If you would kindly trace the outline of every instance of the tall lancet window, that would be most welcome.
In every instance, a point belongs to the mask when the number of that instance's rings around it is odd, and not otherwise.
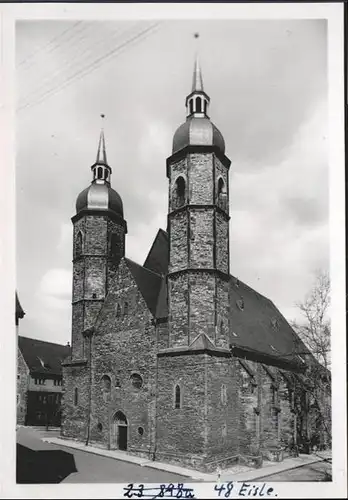
[[[76,238],[76,245],[75,249],[76,257],[80,257],[82,255],[83,239],[81,231],[79,231]]]
[[[184,205],[186,200],[185,201],[186,193],[186,184],[184,178],[180,175],[176,180],[174,187],[173,196],[173,208],[175,209],[180,207]]]
[[[217,203],[219,207],[225,210],[227,209],[227,192],[225,184],[222,178],[220,177],[218,181],[217,194]]]
[[[200,113],[201,111],[202,113],[202,101],[201,97],[197,97],[196,100],[196,112]]]

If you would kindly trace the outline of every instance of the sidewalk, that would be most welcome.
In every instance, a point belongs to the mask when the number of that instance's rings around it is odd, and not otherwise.
[[[87,446],[80,442],[53,437],[44,437],[40,438],[45,442],[78,450],[102,456],[151,468],[178,474],[196,480],[208,482],[217,482],[217,473],[210,474],[170,464],[152,461],[145,458],[134,456],[122,451],[116,450],[109,450],[92,446]],[[257,469],[241,465],[237,465],[226,470],[221,471],[220,481],[251,481],[260,479],[274,474],[331,458],[331,451],[320,452],[316,455],[301,455],[295,458],[286,458],[281,462],[276,463],[272,462],[264,461],[262,468]]]

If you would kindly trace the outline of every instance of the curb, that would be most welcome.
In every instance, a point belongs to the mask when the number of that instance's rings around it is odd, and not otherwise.
[[[239,481],[256,481],[261,480],[273,475],[278,474],[299,468],[316,463],[322,462],[327,460],[329,460],[325,458],[319,459],[321,458],[316,458],[305,463],[299,464],[290,465],[284,469],[266,472],[266,469],[266,467],[263,472],[267,473],[266,474],[258,475],[252,476],[254,475],[248,476],[246,475],[247,473],[242,473],[238,479],[238,475],[237,475],[232,479],[238,482]],[[262,470],[261,468],[260,473]],[[272,467],[271,465],[270,468]]]

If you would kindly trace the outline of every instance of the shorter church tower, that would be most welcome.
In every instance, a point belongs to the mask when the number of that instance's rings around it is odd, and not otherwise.
[[[117,192],[111,188],[111,178],[112,170],[107,161],[104,133],[102,128],[100,136],[96,160],[92,167],[92,180],[90,185],[78,195],[76,203],[76,214],[72,218],[74,228],[73,233],[73,286],[72,309],[72,360],[87,358],[84,337],[83,333],[93,325],[108,291],[109,284],[115,273],[121,259],[125,253],[125,235],[127,231],[127,225],[123,215],[123,206],[121,198]]]

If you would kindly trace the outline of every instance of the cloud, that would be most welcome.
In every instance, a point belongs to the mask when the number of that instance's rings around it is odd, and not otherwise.
[[[57,299],[50,303],[60,304],[60,301],[71,300],[72,280],[72,272],[66,269],[51,269],[42,277],[39,288],[39,293],[43,298],[47,297],[49,299]]]

